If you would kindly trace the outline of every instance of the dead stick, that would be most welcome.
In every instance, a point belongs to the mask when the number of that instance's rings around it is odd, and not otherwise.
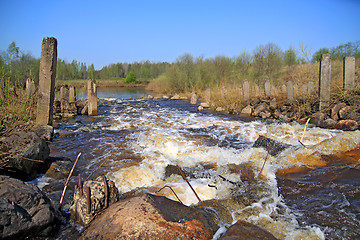
[[[304,137],[307,126],[311,118],[308,118],[308,119],[305,125],[302,135],[301,139],[299,141],[304,147],[306,146],[302,143],[302,141]]]
[[[94,173],[105,163],[107,159],[104,159],[101,163],[94,171],[89,174],[89,175],[85,180],[85,181],[89,180],[89,179],[92,175]]]
[[[265,158],[264,162],[260,171],[258,175],[259,177],[260,175],[261,174],[263,170],[268,157],[269,153],[268,151],[267,154]]]
[[[166,187],[168,187],[174,194],[178,200],[179,202],[183,204],[182,202],[175,192],[171,187],[166,185],[166,186],[163,187],[154,193],[157,193],[164,189]]]
[[[63,201],[66,190],[71,176],[76,165],[81,155],[81,152],[80,152],[77,157],[73,166],[69,174],[63,190],[62,196],[61,196],[59,208],[61,208]]]
[[[86,186],[86,197],[87,209],[87,213],[90,214],[91,210],[91,193],[89,185],[87,188]]]
[[[105,202],[105,208],[109,207],[108,206],[109,196],[109,191],[107,181],[106,176],[103,177],[104,182],[104,186]]]
[[[178,165],[177,167],[183,178],[185,180],[192,190],[197,198],[200,203],[201,201],[201,200],[194,189],[190,183],[186,178],[184,174]]]

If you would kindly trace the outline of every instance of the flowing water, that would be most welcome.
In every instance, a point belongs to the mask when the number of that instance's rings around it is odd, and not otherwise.
[[[278,239],[360,239],[360,170],[355,166],[359,155],[356,151],[352,156],[356,162],[344,161],[332,154],[360,148],[360,132],[344,132],[336,130],[328,130],[309,126],[302,141],[308,147],[303,147],[299,142],[304,126],[297,123],[287,123],[253,120],[235,116],[205,112],[199,112],[185,100],[145,100],[138,97],[146,93],[140,90],[130,93],[119,92],[108,95],[100,89],[99,96],[106,99],[99,102],[97,117],[77,116],[73,119],[60,122],[55,130],[57,134],[50,146],[52,156],[74,159],[80,151],[82,155],[76,168],[84,178],[93,172],[92,178],[103,174],[115,182],[121,193],[146,190],[176,200],[180,199],[186,205],[197,204],[198,200],[174,166],[178,165],[187,173],[188,179],[202,201],[202,205],[215,210],[221,220],[220,225],[225,227],[232,222],[241,219],[257,225],[269,231]],[[275,156],[269,155],[267,149],[251,147],[260,134],[291,146]],[[45,176],[38,180],[38,185],[43,188],[53,180]],[[290,173],[275,174],[283,169],[292,167],[302,170]],[[171,187],[178,197],[168,188],[160,189],[166,186]]]

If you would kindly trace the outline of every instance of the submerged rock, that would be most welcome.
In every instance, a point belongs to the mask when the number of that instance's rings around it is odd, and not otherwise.
[[[285,144],[266,137],[260,134],[258,138],[253,145],[253,147],[262,147],[266,149],[270,155],[275,156],[279,153],[283,151],[287,148],[291,146],[292,145]]]
[[[178,202],[169,199],[165,197],[149,194],[145,194],[137,197],[128,198],[116,203],[111,206],[95,219],[80,239],[211,239],[211,237],[218,227],[197,209],[186,206]]]
[[[51,165],[48,159],[50,151],[45,139],[41,139],[38,135],[33,132],[16,132],[9,137],[4,139],[5,140],[0,141],[0,162],[1,160],[0,174],[8,175],[22,180],[27,181],[34,179],[36,175],[44,171]]]
[[[243,239],[250,240],[256,240],[260,239],[267,240],[275,240],[278,238],[275,238],[272,234],[265,230],[250,223],[243,221],[239,220],[229,228],[224,235],[219,238],[219,239],[224,240],[239,240]]]
[[[61,217],[59,213],[54,209],[49,200],[35,185],[23,182],[19,180],[5,176],[0,176],[0,239],[26,239],[38,237],[48,237],[59,226]]]

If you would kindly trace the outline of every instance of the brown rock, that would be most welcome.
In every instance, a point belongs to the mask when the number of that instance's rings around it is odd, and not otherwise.
[[[146,194],[136,197],[128,198],[116,203],[111,206],[95,219],[80,239],[210,239],[213,233],[214,224],[209,222],[208,218],[203,215],[200,211],[194,208],[185,206],[178,202],[163,197],[150,194]]]
[[[200,106],[204,108],[209,108],[210,107],[209,103],[205,102],[201,102],[203,103],[200,103]]]
[[[265,230],[250,223],[244,221],[238,220],[235,224],[230,227],[224,235],[219,238],[222,240],[257,240],[261,239],[266,240],[276,240],[276,238],[270,233]]]
[[[246,114],[251,115],[252,113],[253,108],[249,105],[247,106],[241,110],[242,115],[243,114]]]
[[[180,99],[180,96],[177,94],[175,94],[172,98],[171,96],[171,100],[176,100]]]
[[[350,106],[346,106],[346,107],[340,109],[339,111],[339,115],[340,119],[346,119],[346,116],[351,112],[351,108]]]
[[[310,121],[309,122],[318,126],[319,126],[321,122],[325,120],[327,117],[327,115],[325,113],[321,112],[316,112],[318,113],[314,113],[311,117]]]
[[[333,127],[336,129],[338,129],[346,131],[353,131],[357,129],[359,129],[359,124],[354,120],[341,120]]]
[[[345,103],[338,103],[340,104],[336,104],[331,110],[331,118],[336,121],[340,120],[339,119],[339,110],[347,106]]]
[[[257,105],[254,110],[253,115],[256,116],[260,116],[260,113],[263,112],[268,111],[269,109],[266,103],[262,103],[258,105]]]

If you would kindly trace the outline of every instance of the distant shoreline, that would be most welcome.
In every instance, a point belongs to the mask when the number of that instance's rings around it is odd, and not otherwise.
[[[124,81],[123,80],[115,79],[104,80],[100,79],[101,80],[96,80],[97,86],[98,87],[146,87],[147,85],[147,83],[142,83],[132,84],[124,83]],[[81,88],[86,86],[88,80],[82,79],[78,79],[80,80],[56,80],[56,84],[55,82],[56,87],[64,86],[65,85],[77,87]]]

